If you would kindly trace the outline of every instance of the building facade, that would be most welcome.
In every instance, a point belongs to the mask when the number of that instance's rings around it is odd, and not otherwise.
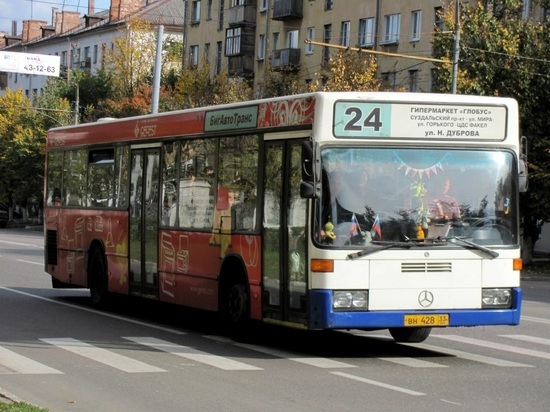
[[[19,52],[60,56],[60,72],[78,68],[94,72],[102,68],[105,49],[112,49],[116,38],[123,35],[121,30],[131,18],[135,17],[155,25],[164,25],[164,37],[171,36],[181,40],[183,31],[184,13],[181,0],[111,0],[109,10],[94,14],[93,6],[88,8],[88,13],[83,16],[75,12],[52,10],[52,23],[30,19],[23,21],[22,33],[0,34],[0,51]],[[28,97],[39,94],[46,81],[46,76],[12,73],[0,73],[0,95],[8,88],[12,90],[22,89]],[[93,5],[93,0],[88,1]]]
[[[305,83],[316,80],[331,54],[339,47],[361,48],[365,52],[376,52],[379,73],[389,89],[423,92],[432,91],[433,63],[422,59],[432,57],[432,40],[435,29],[444,30],[441,13],[457,0],[172,0],[111,0],[110,11],[96,14],[91,10],[83,18],[70,12],[53,12],[52,26],[40,21],[24,21],[22,35],[0,35],[0,50],[60,55],[62,67],[96,70],[101,67],[102,50],[110,46],[119,26],[132,16],[167,26],[166,33],[181,36],[184,45],[182,63],[186,68],[208,65],[213,75],[223,71],[234,77],[247,79],[253,84],[259,97],[269,69],[292,71]],[[22,88],[29,94],[38,93],[44,81],[39,76],[4,74],[4,82],[0,77],[0,87]],[[524,0],[526,18],[535,13],[530,0]],[[469,2],[461,0],[466,7]]]

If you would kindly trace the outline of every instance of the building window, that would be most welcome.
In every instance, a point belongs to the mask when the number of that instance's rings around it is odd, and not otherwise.
[[[231,7],[243,6],[245,4],[245,0],[231,0]]]
[[[204,60],[205,62],[209,67],[210,63],[210,43],[205,43],[204,48]]]
[[[259,37],[257,55],[258,60],[263,60],[265,59],[266,49],[266,35],[264,34],[260,34]]]
[[[60,64],[63,66],[67,66],[67,53],[66,51],[62,51],[61,55],[61,59]]]
[[[216,43],[216,53],[215,70],[215,74],[217,75],[221,72],[222,60],[222,43],[221,41]]]
[[[341,25],[340,41],[340,45],[342,46],[349,47],[350,43],[350,21],[343,21]]]
[[[298,48],[299,30],[292,30],[287,32],[287,40],[286,47],[289,48],[296,49]]]
[[[390,15],[385,15],[385,20],[384,43],[396,43],[399,41],[400,31],[400,14],[394,14]]]
[[[219,4],[218,23],[218,30],[223,30],[224,20],[224,0],[219,0]]]
[[[419,41],[421,36],[421,12],[422,11],[418,10],[417,11],[413,11],[411,14],[411,41]]]
[[[260,12],[265,12],[267,10],[268,4],[268,0],[261,0],[260,3]]]
[[[93,54],[93,62],[94,64],[98,63],[98,59],[99,49],[98,45],[94,45]]]
[[[359,24],[359,32],[358,43],[359,47],[370,47],[374,45],[374,38],[375,18],[365,18],[364,19],[360,19]]]
[[[417,92],[418,90],[418,70],[410,70],[408,71],[409,77],[409,91],[412,92]]]
[[[193,2],[192,0],[191,19],[191,23],[199,23],[200,21],[201,7],[201,1],[199,0],[194,0]]]
[[[444,11],[443,7],[435,7],[434,10],[434,24],[437,29],[442,31],[444,28],[443,15]]]
[[[313,27],[308,27],[307,30],[307,38],[311,40],[314,40],[315,34],[315,28]],[[314,45],[310,43],[306,43],[305,48],[305,53],[308,54],[313,54],[314,50]]]
[[[330,24],[326,24],[328,25],[324,25],[323,38],[323,42],[329,44],[331,40],[332,34],[332,25]],[[329,61],[330,57],[330,47],[324,46],[323,47],[323,58],[322,62],[325,63]]]
[[[199,52],[199,46],[197,45],[192,45],[190,48],[190,52],[189,61],[190,67],[196,67],[198,66]]]
[[[207,20],[212,20],[213,16],[212,17],[213,0],[208,0],[207,7]]]
[[[381,77],[383,82],[388,89],[393,90],[395,89],[396,83],[396,73],[394,72],[384,72],[386,73],[382,73]]]
[[[225,55],[228,56],[232,56],[240,54],[241,38],[241,27],[237,27],[235,28],[231,28],[226,30],[226,34]]]
[[[332,10],[333,8],[333,0],[325,0],[325,10]]]
[[[531,12],[532,5],[531,4],[531,0],[523,0],[523,4],[522,17],[523,20],[527,20]]]
[[[279,37],[280,37],[278,32],[274,32],[272,36],[273,36],[272,39],[273,39],[272,44],[273,50],[278,50],[279,48]]]

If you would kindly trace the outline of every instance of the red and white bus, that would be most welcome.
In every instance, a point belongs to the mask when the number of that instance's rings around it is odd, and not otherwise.
[[[230,325],[239,326],[250,319],[307,329],[388,329],[397,341],[423,341],[433,327],[519,324],[521,304],[520,273],[521,268],[518,193],[526,188],[525,166],[520,145],[517,104],[513,99],[451,95],[351,92],[306,94],[149,115],[52,129],[48,132],[45,192],[45,270],[51,275],[54,287],[89,287],[93,304],[100,306],[115,294],[138,296],[190,307],[219,312]]]

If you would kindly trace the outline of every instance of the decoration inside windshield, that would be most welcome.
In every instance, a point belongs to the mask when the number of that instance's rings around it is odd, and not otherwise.
[[[508,245],[517,243],[517,222],[511,208],[517,205],[515,182],[512,178],[513,166],[513,156],[510,152],[469,150],[370,148],[330,148],[322,151],[322,189],[317,238],[320,243],[337,246],[366,245],[373,241],[384,241],[397,242],[456,237],[467,239],[481,245]]]

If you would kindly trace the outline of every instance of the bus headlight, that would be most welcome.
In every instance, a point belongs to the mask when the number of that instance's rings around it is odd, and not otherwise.
[[[511,289],[495,288],[488,289],[482,289],[482,308],[510,308],[512,304],[512,293]]]
[[[332,304],[333,310],[367,310],[368,306],[368,291],[333,291],[333,295]]]

